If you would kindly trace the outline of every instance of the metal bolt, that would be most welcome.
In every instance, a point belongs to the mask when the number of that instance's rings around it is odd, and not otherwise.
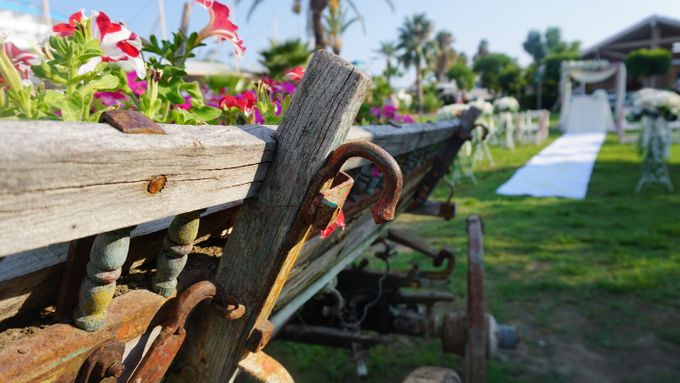
[[[166,183],[167,179],[165,176],[161,175],[161,176],[154,177],[149,183],[147,189],[147,191],[151,194],[155,194],[161,191],[164,187]]]
[[[17,351],[18,353],[24,355],[22,354],[26,354],[30,352],[30,349],[28,347],[22,346],[17,349]]]
[[[106,377],[113,377],[118,378],[122,376],[125,371],[125,366],[121,363],[122,362],[116,361],[109,366],[106,371]]]

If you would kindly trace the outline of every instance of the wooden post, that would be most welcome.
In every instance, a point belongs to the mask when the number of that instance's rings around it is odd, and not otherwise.
[[[246,307],[246,314],[240,319],[231,321],[221,318],[209,311],[196,317],[198,323],[189,334],[182,352],[175,364],[181,371],[168,377],[168,381],[219,382],[229,381],[239,361],[247,354],[246,347],[255,325],[267,319],[281,290],[286,277],[293,265],[309,228],[301,229],[295,223],[301,212],[307,193],[314,183],[329,154],[343,142],[370,85],[369,77],[332,53],[321,50],[315,53],[276,135],[278,143],[272,164],[257,196],[244,202],[239,213],[239,218],[225,246],[224,253],[218,268],[216,279],[228,293],[238,297]]]

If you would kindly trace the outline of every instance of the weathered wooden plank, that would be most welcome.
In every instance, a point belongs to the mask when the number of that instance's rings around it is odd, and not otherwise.
[[[168,135],[126,135],[104,124],[0,121],[0,167],[4,168],[0,183],[0,257],[67,241],[126,226],[140,224],[188,211],[240,200],[255,194],[260,181],[265,177],[267,164],[275,147],[274,127],[252,126],[190,126],[164,125]],[[365,140],[377,143],[394,156],[447,139],[459,122],[454,120],[434,123],[405,125],[400,128],[389,126],[354,127],[347,136],[348,141]],[[152,178],[163,175],[168,179],[160,193],[149,194],[146,187]],[[365,162],[358,160],[349,161],[346,168],[357,167]],[[32,235],[26,235],[26,227],[31,227]]]
[[[178,381],[227,382],[244,354],[247,341],[256,322],[268,318],[288,272],[293,265],[310,227],[297,221],[311,188],[318,188],[318,174],[332,151],[343,143],[371,82],[369,77],[338,57],[321,49],[313,55],[305,75],[277,132],[277,148],[269,170],[257,197],[244,201],[239,214],[239,218],[228,240],[215,278],[226,291],[237,296],[247,309],[244,317],[236,321],[227,321],[207,313],[196,318],[202,324],[200,332],[194,332],[177,362],[184,367],[181,375],[170,376]]]

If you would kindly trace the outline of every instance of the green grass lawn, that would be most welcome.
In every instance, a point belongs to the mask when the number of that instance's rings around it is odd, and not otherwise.
[[[464,218],[470,214],[483,215],[485,222],[485,247],[486,297],[489,310],[501,321],[515,324],[521,332],[522,342],[518,350],[503,353],[488,365],[489,382],[680,382],[680,192],[680,145],[674,145],[669,167],[676,188],[673,194],[660,187],[649,187],[639,194],[633,193],[641,168],[635,146],[618,144],[615,136],[610,135],[600,153],[592,177],[587,199],[580,201],[555,198],[509,197],[496,195],[494,191],[543,146],[525,146],[512,150],[493,148],[496,167],[482,166],[475,171],[478,185],[462,184],[457,191],[458,218],[449,222],[426,217],[402,215],[396,224],[425,238],[435,247],[450,246],[458,252],[457,268],[448,289],[460,297],[454,306],[463,307],[465,300],[465,238]],[[276,341],[267,349],[292,372],[298,382],[399,382],[410,371],[422,365],[438,365],[460,369],[464,362],[459,357],[441,353],[439,342],[396,337],[393,343],[371,349],[368,354],[369,377],[361,380],[355,376],[351,355],[344,350]],[[414,262],[429,268],[427,260],[412,253],[403,253],[393,264],[393,268],[408,267]],[[440,185],[433,198],[444,199],[448,194],[447,187]]]

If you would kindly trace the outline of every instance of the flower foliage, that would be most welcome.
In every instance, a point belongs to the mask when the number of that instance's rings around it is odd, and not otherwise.
[[[204,45],[203,41],[210,37],[229,42],[239,57],[247,49],[237,33],[238,27],[230,19],[230,9],[220,2],[212,0],[198,0],[194,2],[209,12],[210,22],[199,31],[191,33],[175,32],[168,40],[162,40],[153,35],[146,41],[127,28],[123,22],[113,22],[105,12],[93,11],[89,14],[82,10],[72,14],[67,22],[56,24],[38,53],[23,51],[0,36],[0,117],[40,119],[59,119],[71,121],[97,121],[104,111],[117,108],[137,110],[156,122],[188,124],[278,123],[289,105],[291,97],[304,73],[304,67],[297,67],[286,71],[287,82],[265,78],[244,89],[209,89],[194,81],[187,81],[186,62],[195,56],[195,50]]]

